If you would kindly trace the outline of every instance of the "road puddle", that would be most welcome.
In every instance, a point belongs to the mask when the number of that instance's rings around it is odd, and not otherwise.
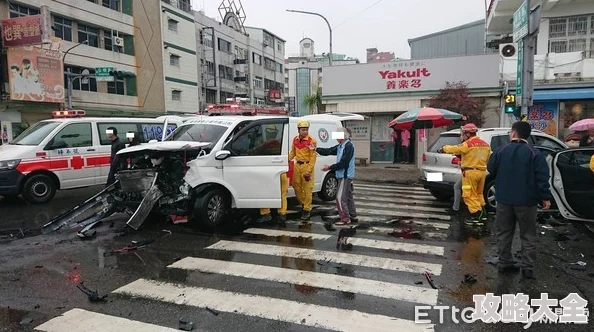
[[[455,298],[465,304],[473,304],[473,294],[484,294],[490,292],[491,288],[487,279],[487,268],[484,259],[485,244],[483,240],[472,237],[469,237],[462,245],[462,247],[457,258],[461,262],[459,267],[460,275],[465,276],[457,285],[449,288],[448,293]],[[468,282],[473,279],[476,281]]]

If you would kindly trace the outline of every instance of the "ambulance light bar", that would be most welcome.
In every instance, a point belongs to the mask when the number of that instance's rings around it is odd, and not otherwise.
[[[58,118],[75,117],[85,116],[86,112],[83,110],[67,110],[65,111],[53,111],[52,114],[54,118]]]

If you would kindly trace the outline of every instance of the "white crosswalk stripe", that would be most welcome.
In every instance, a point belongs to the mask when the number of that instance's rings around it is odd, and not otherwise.
[[[426,272],[440,277],[445,253],[445,246],[422,244],[418,241],[384,236],[395,231],[419,230],[424,238],[445,239],[450,229],[449,218],[440,207],[444,205],[426,194],[424,189],[416,187],[361,184],[356,184],[355,198],[364,191],[371,193],[379,191],[381,200],[356,199],[360,224],[367,222],[370,226],[357,231],[355,235],[347,238],[345,242],[352,245],[350,251],[331,250],[338,239],[338,232],[327,232],[322,226],[326,222],[314,220],[308,223],[316,227],[296,227],[301,221],[288,220],[285,228],[247,228],[240,237],[229,240],[220,240],[204,248],[209,258],[199,257],[185,257],[167,266],[168,270],[184,270],[190,273],[201,273],[228,278],[240,278],[267,285],[272,283],[296,285],[369,296],[376,301],[383,300],[407,302],[413,305],[434,305],[438,303],[439,290],[426,285],[413,285],[408,276],[422,276]],[[432,324],[416,324],[413,316],[399,317],[375,312],[367,305],[362,305],[356,310],[310,303],[306,296],[296,300],[280,298],[271,291],[276,287],[263,287],[258,294],[250,294],[251,288],[239,292],[221,289],[225,284],[209,285],[212,280],[208,278],[198,286],[164,280],[151,280],[140,278],[113,291],[123,300],[132,297],[139,301],[146,300],[164,304],[207,309],[233,314],[328,330],[361,332],[378,331],[431,332],[436,327]],[[64,332],[89,330],[150,332],[157,331],[176,331],[172,326],[166,327],[80,309],[73,309],[36,327],[37,331]],[[320,267],[305,270],[288,266],[273,266],[279,257],[327,264],[331,263],[363,269],[368,272],[345,275],[329,272]],[[326,249],[322,250],[290,244],[289,237],[310,239]],[[416,202],[404,201],[400,196],[400,191],[406,191],[419,197]],[[231,253],[241,261],[220,259],[216,253]],[[330,203],[314,207],[319,211],[331,210],[335,207]],[[382,271],[385,279],[369,276]],[[399,200],[390,201],[390,194]],[[288,239],[277,243],[279,237]],[[271,262],[268,266],[260,262]],[[359,297],[353,300],[362,301]]]

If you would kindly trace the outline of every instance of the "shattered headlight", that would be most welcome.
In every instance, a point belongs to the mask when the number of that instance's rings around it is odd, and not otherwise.
[[[189,193],[190,188],[189,184],[185,183],[183,184],[179,187],[179,191],[185,196],[187,196]]]
[[[16,168],[20,163],[21,160],[19,159],[15,159],[13,160],[8,160],[0,161],[0,170],[12,170]]]

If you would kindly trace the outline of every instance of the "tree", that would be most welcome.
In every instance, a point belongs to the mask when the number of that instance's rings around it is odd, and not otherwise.
[[[485,98],[480,98],[472,97],[466,83],[461,82],[446,82],[446,87],[440,90],[439,94],[432,96],[429,100],[429,107],[445,109],[466,116],[467,122],[471,122],[477,125],[477,127],[481,127],[485,121],[484,114],[487,107],[487,102]]]
[[[324,106],[322,102],[322,93],[320,88],[318,88],[316,92],[316,93],[304,96],[304,104],[309,108],[310,112],[310,114],[315,114],[314,110],[317,110],[317,113],[323,113],[323,110]]]

